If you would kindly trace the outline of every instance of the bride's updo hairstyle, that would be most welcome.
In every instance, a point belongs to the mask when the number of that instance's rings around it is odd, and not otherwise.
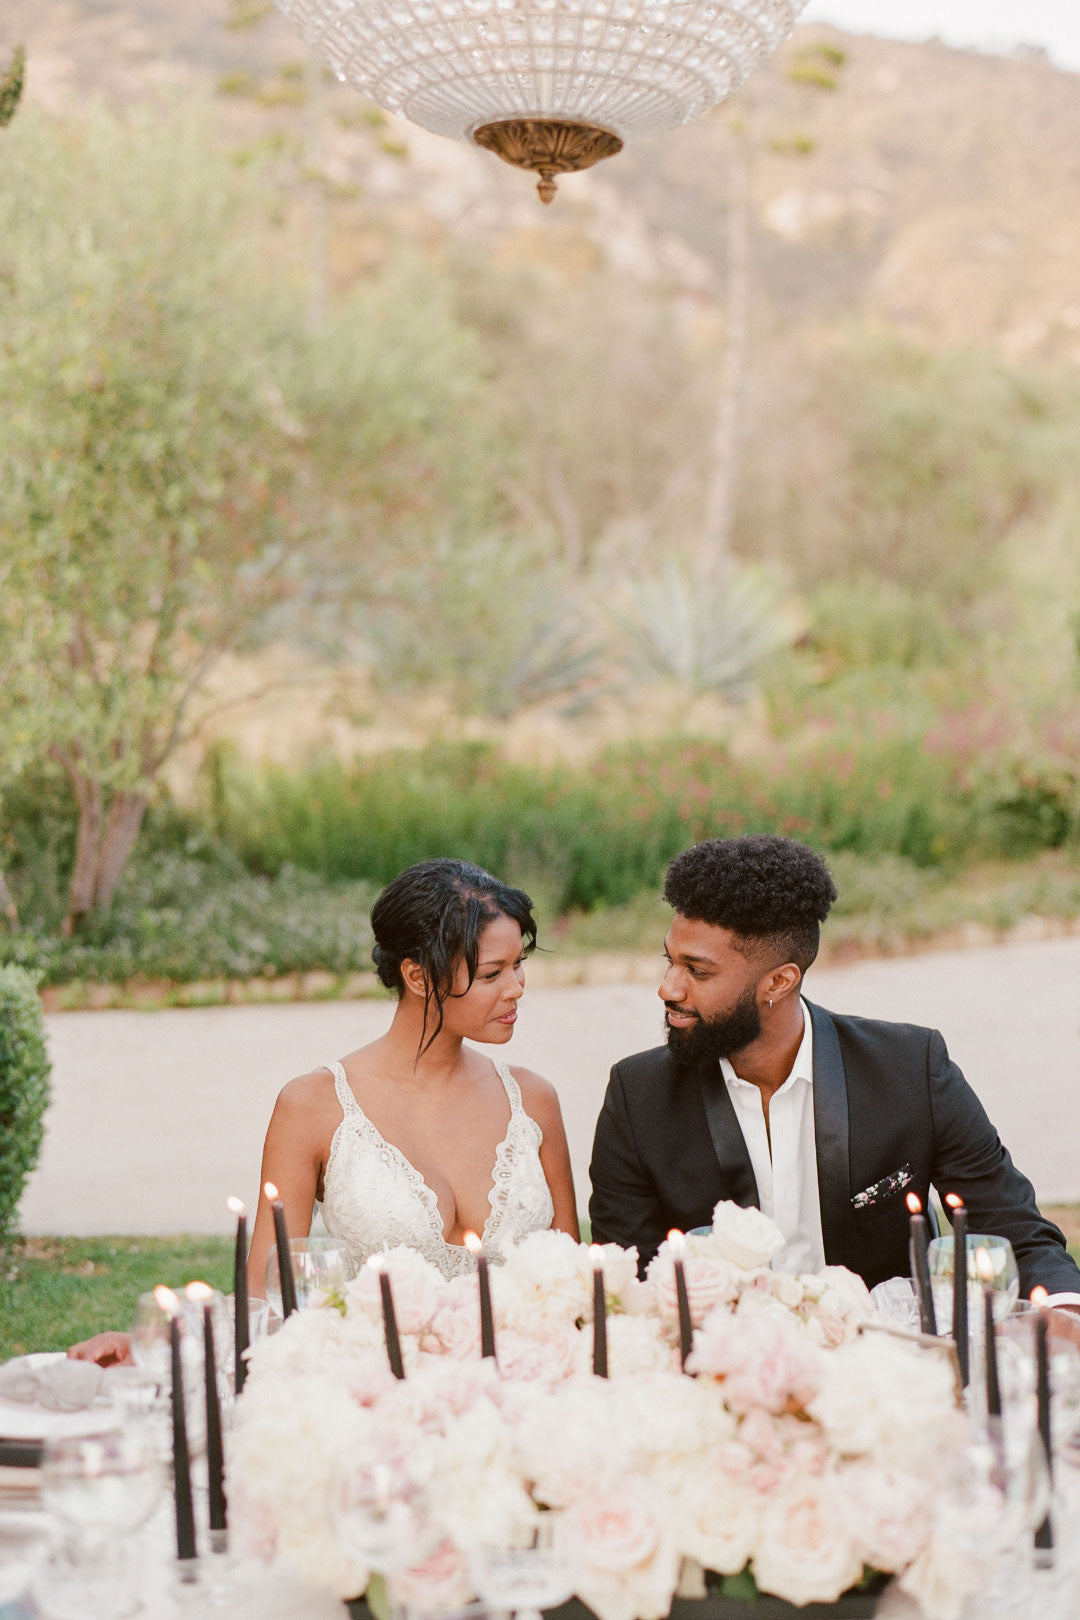
[[[526,955],[535,947],[537,928],[529,895],[503,883],[479,867],[457,859],[439,858],[413,864],[396,877],[379,895],[370,914],[375,941],[372,954],[380,982],[403,997],[406,988],[400,967],[407,958],[422,968],[425,981],[425,1032],[432,1006],[436,1017],[435,1028],[420,1047],[418,1058],[437,1037],[444,1023],[444,1005],[450,996],[458,963],[465,961],[471,988],[477,971],[480,935],[500,915],[519,923]]]

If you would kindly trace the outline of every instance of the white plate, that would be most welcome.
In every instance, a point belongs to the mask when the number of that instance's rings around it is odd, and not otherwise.
[[[96,1432],[118,1426],[119,1414],[108,1399],[100,1396],[89,1407],[73,1412],[54,1412],[32,1403],[15,1401],[0,1396],[0,1438],[18,1440],[42,1440]],[[64,1359],[64,1351],[34,1353],[25,1358],[32,1366],[37,1367]]]

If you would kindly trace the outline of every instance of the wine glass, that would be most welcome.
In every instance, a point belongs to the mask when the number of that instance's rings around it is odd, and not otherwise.
[[[345,1242],[329,1237],[290,1238],[289,1243],[298,1309],[322,1303],[327,1295],[340,1292],[355,1274],[356,1269]],[[282,1312],[280,1278],[277,1246],[272,1246],[269,1252],[266,1270],[266,1293],[271,1307],[280,1316]]]
[[[334,1516],[342,1543],[359,1561],[384,1576],[393,1576],[421,1561],[432,1549],[439,1536],[431,1521],[427,1496],[423,1486],[404,1474],[394,1473],[384,1463],[350,1470],[342,1480]]]
[[[36,1577],[35,1594],[44,1612],[58,1620],[115,1620],[134,1613],[140,1605],[139,1551],[136,1534],[152,1514],[162,1492],[162,1468],[149,1435],[138,1427],[48,1440],[42,1454],[41,1501],[60,1527],[49,1556]]]
[[[1010,1313],[1019,1296],[1019,1273],[1011,1242],[997,1235],[969,1234],[967,1240],[967,1278],[969,1330],[973,1339],[982,1337],[984,1317],[983,1290],[991,1292],[995,1321],[1000,1321]],[[933,1301],[939,1333],[951,1333],[953,1298],[954,1241],[952,1236],[933,1238],[929,1245],[928,1257]]]
[[[534,1529],[525,1544],[517,1546],[479,1546],[470,1557],[470,1572],[480,1596],[490,1608],[517,1614],[521,1620],[540,1620],[541,1611],[557,1607],[573,1596],[576,1583],[574,1567],[560,1529],[561,1516],[556,1510],[538,1515]]]

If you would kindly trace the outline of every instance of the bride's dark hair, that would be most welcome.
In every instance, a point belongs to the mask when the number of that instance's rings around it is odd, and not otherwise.
[[[502,915],[514,920],[522,931],[525,955],[535,947],[537,928],[529,895],[503,883],[479,867],[455,858],[438,858],[414,864],[398,875],[379,895],[370,914],[375,941],[372,954],[380,981],[401,996],[406,988],[400,966],[408,958],[422,968],[425,980],[424,1029],[434,1005],[436,1020],[434,1031],[421,1045],[418,1058],[436,1038],[443,1027],[445,1001],[450,997],[456,966],[464,959],[468,972],[468,988],[475,981],[480,937],[486,927]]]

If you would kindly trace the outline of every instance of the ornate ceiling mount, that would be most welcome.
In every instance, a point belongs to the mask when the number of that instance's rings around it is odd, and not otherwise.
[[[537,190],[542,203],[550,204],[557,192],[556,176],[583,170],[622,151],[623,140],[611,131],[596,126],[553,119],[516,119],[485,124],[473,132],[474,142],[509,164],[539,174]]]

